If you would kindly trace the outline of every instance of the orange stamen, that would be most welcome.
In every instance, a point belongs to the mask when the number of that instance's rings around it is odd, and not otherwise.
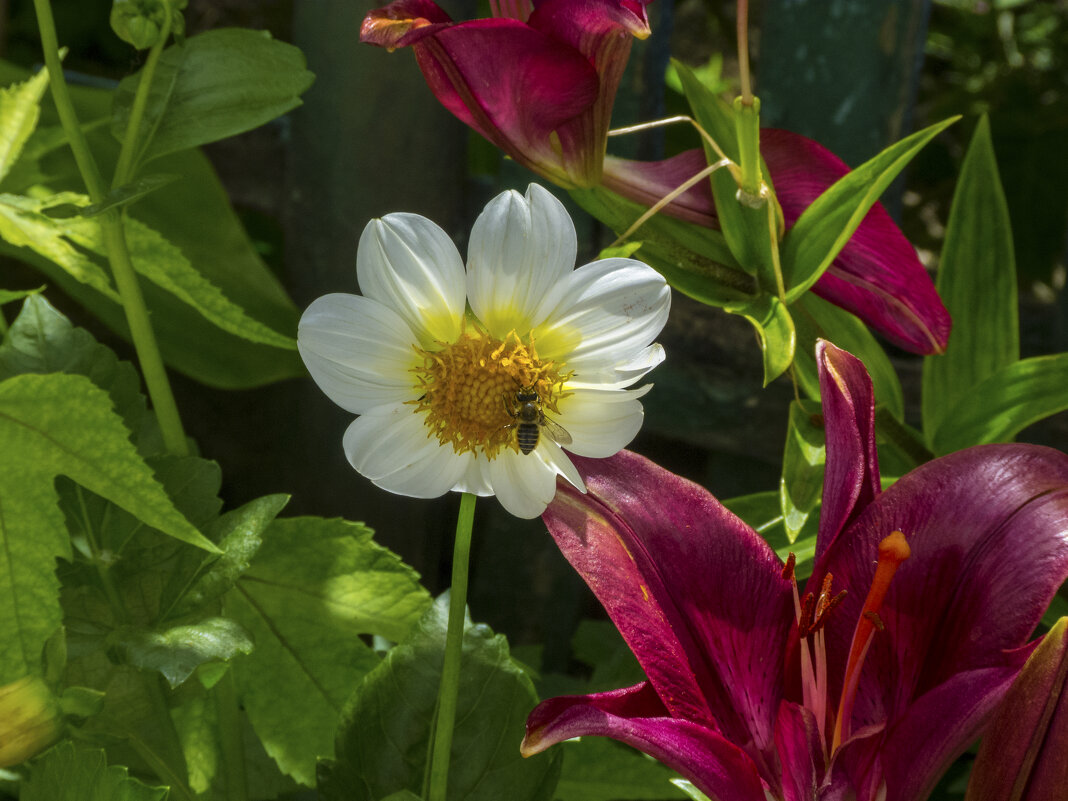
[[[910,548],[903,533],[895,531],[879,542],[878,561],[873,581],[855,630],[844,676],[842,694],[836,721],[832,749],[832,754],[848,736],[852,711],[863,663],[876,630],[882,630],[882,622],[878,614],[893,576],[900,564],[910,556]]]

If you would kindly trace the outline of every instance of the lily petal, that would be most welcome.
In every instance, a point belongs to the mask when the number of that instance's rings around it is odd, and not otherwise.
[[[574,225],[561,202],[541,186],[531,183],[525,197],[514,190],[500,194],[487,205],[472,227],[468,257],[467,289],[472,310],[494,338],[502,340],[513,330],[522,336],[545,319],[538,310],[546,296],[573,272],[577,250],[577,240]]]
[[[820,522],[815,555],[818,560],[839,534],[878,494],[881,488],[874,426],[874,394],[872,382],[862,362],[851,354],[822,339],[815,348],[819,375],[822,410],[825,426],[827,453]]]
[[[410,370],[418,359],[412,348],[414,336],[405,321],[390,308],[372,299],[354,295],[336,293],[317,298],[303,314],[298,325],[298,351],[316,383],[333,402],[350,412],[361,414],[375,407],[411,400],[415,394]]]
[[[720,801],[764,801],[765,795],[755,765],[745,752],[713,730],[688,721],[671,718],[648,682],[630,688],[589,696],[558,697],[542,702],[532,711],[527,724],[527,735],[520,750],[526,757],[565,739],[589,735],[608,736],[637,748],[677,771],[706,793]]]
[[[784,644],[793,619],[790,583],[781,576],[781,564],[766,542],[701,488],[625,450],[612,458],[595,461],[574,457],[590,493],[584,497],[564,486],[543,517],[558,546],[604,605],[671,715],[718,729],[736,743],[754,742],[759,750],[770,747],[781,693]]]
[[[414,214],[394,213],[368,223],[361,236],[357,254],[357,275],[362,295],[376,300],[399,313],[426,348],[435,342],[453,342],[459,334],[466,303],[466,280],[464,266],[456,247],[441,228],[426,218]]]

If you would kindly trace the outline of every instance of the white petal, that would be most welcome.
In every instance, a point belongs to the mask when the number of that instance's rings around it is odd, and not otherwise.
[[[413,349],[416,339],[407,324],[394,312],[376,301],[355,295],[332,294],[316,299],[303,314],[298,326],[298,350],[315,382],[332,401],[350,412],[361,414],[374,407],[409,400],[416,396],[411,368],[420,362]]]
[[[565,363],[567,369],[576,371],[575,380],[583,381],[582,369],[602,370],[606,367],[629,363],[638,358],[660,332],[667,320],[670,303],[670,290],[662,276],[650,267],[631,259],[613,258],[590,263],[567,275],[544,304],[555,303],[554,307],[541,309],[536,313],[546,321],[533,333],[539,356]]]
[[[466,305],[466,278],[460,254],[446,233],[430,220],[415,214],[396,213],[369,222],[362,233],[357,253],[357,276],[363,295],[375,299],[399,313],[416,334],[424,347],[435,341],[454,342],[458,336]]]
[[[530,184],[525,198],[513,190],[503,193],[491,201],[473,225],[468,252],[468,294],[472,310],[493,336],[502,339],[514,328],[521,337],[542,321],[534,314],[547,293],[574,269],[577,243],[574,225],[560,201],[539,185]]]
[[[485,475],[484,467],[489,462],[484,458],[472,458],[464,474],[451,490],[458,492],[465,492],[484,497],[493,495],[493,491]]]
[[[577,469],[559,445],[546,437],[540,437],[538,447],[538,452],[555,471],[583,493],[586,493],[586,488],[583,480]]]
[[[509,450],[501,453],[485,466],[485,471],[495,494],[505,510],[517,517],[530,519],[541,515],[556,494],[556,470],[541,458],[536,451],[530,454],[519,454]]]
[[[611,389],[623,389],[632,385],[643,377],[654,368],[664,361],[665,353],[661,345],[654,343],[640,353],[636,358],[625,364],[614,366],[606,366],[600,370],[584,367],[582,372],[583,380],[572,379],[568,381],[568,388]]]
[[[375,409],[354,421],[345,432],[343,443],[347,458],[356,470],[382,488],[400,495],[424,498],[437,497],[447,492],[465,471],[471,458],[470,454],[457,455],[451,446],[442,446],[436,438],[428,438],[422,415],[413,414],[411,406],[397,405]]]
[[[640,430],[645,415],[638,399],[650,389],[652,385],[647,385],[637,390],[610,390],[576,389],[572,395],[560,401],[559,406],[561,413],[558,419],[571,435],[574,442],[567,446],[568,450],[580,456],[596,458],[604,458],[613,455],[625,447]]]

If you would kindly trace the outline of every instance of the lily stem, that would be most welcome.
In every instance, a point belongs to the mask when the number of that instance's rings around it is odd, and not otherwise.
[[[188,446],[177,408],[134,267],[126,244],[121,213],[115,209],[109,209],[99,216],[101,231],[112,272],[120,297],[145,384],[160,426],[166,448],[172,455],[188,455]],[[90,198],[94,205],[103,202],[106,196],[106,187],[79,123],[62,70],[55,25],[49,0],[34,0],[45,63],[49,73],[51,91],[59,116]],[[127,130],[122,150],[133,149],[137,131]],[[142,82],[152,79],[150,75],[142,75]]]
[[[448,623],[441,679],[439,690],[430,761],[428,801],[445,801],[447,797],[447,786],[452,740],[458,700],[471,541],[476,495],[463,493],[457,523],[453,556]]]

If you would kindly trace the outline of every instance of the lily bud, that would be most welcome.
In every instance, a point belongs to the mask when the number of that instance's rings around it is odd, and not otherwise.
[[[0,768],[16,765],[39,753],[59,739],[63,728],[60,708],[44,681],[40,677],[26,676],[12,683],[0,687]]]
[[[1068,618],[1061,618],[1030,657],[1003,700],[983,739],[964,801],[1052,801],[1063,799],[1068,777],[1068,696],[1065,690],[1068,679]]]

